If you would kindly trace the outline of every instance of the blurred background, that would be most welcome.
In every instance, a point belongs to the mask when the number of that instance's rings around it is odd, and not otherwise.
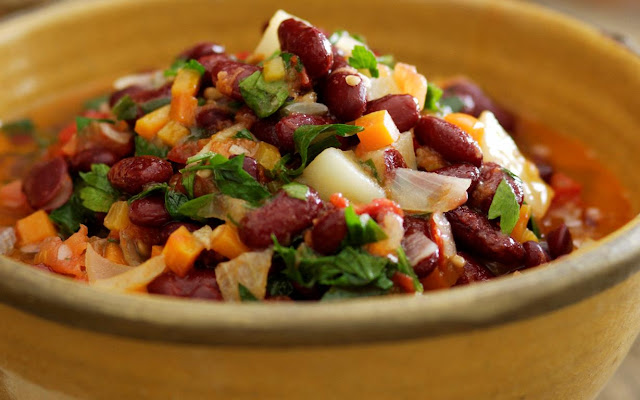
[[[524,2],[537,3],[582,20],[596,27],[618,39],[640,54],[640,0],[514,0]],[[616,374],[605,388],[597,400],[635,400],[640,399],[640,380],[638,376],[640,369],[640,341],[637,341],[635,346]],[[0,0],[0,19],[9,17],[16,13],[27,12],[34,7],[60,0]],[[278,2],[273,0],[274,4]]]

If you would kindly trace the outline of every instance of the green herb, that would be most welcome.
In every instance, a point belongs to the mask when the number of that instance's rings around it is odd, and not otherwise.
[[[360,161],[360,165],[369,170],[371,174],[376,180],[378,183],[382,183],[381,177],[380,176],[375,165],[375,164],[371,158],[370,158],[365,161],[361,162]]]
[[[196,70],[200,75],[205,74],[206,70],[196,59],[191,59],[187,61],[181,58],[177,58],[168,69],[164,71],[164,77],[176,76],[179,70],[185,68]]]
[[[194,213],[193,217],[188,211],[189,211],[187,206],[183,211],[183,206],[189,202],[187,196],[183,194],[172,189],[167,189],[165,192],[165,207],[168,213],[175,219],[179,219],[184,216],[192,219],[201,220],[202,218],[197,217]],[[205,196],[200,197],[200,198],[192,200],[193,201],[200,199]]]
[[[392,54],[385,54],[387,55],[382,55],[377,57],[377,62],[380,64],[386,65],[391,68],[394,68],[396,63],[395,58]]]
[[[35,125],[31,119],[20,119],[5,123],[0,123],[0,130],[10,136],[23,135],[23,134],[30,135],[34,133],[35,129]]]
[[[234,135],[234,138],[241,139],[246,139],[254,141],[256,140],[253,136],[250,131],[246,129],[243,129],[239,131]]]
[[[360,287],[343,287],[333,286],[325,293],[321,299],[321,301],[327,301],[368,297],[384,295],[388,291],[375,286],[371,285],[370,286]]]
[[[135,156],[149,155],[156,156],[160,158],[166,158],[169,151],[169,147],[162,145],[158,145],[149,141],[144,138],[140,136],[136,135],[134,140],[135,142]]]
[[[379,77],[379,72],[377,66],[377,60],[374,54],[365,47],[360,45],[357,45],[353,48],[351,57],[349,57],[348,61],[349,65],[357,69],[366,69],[370,71],[371,76],[375,78]]]
[[[539,226],[534,217],[532,213],[528,222],[528,227],[535,235],[538,239],[542,238],[541,232]]]
[[[267,292],[272,296],[288,296],[292,294],[294,289],[290,281],[284,276],[280,274],[272,274],[268,276],[267,287]]]
[[[415,272],[409,263],[403,248],[399,247],[396,251],[398,258],[397,268],[399,272],[409,276],[412,278],[415,290],[420,293],[424,292],[424,289]]]
[[[259,301],[253,294],[250,290],[240,283],[238,283],[238,288],[239,296],[242,302],[254,302]]]
[[[187,192],[187,196],[191,199],[195,198],[194,197],[194,190],[196,174],[194,173],[187,173],[182,175],[182,183],[184,187]]]
[[[289,197],[302,200],[306,200],[309,193],[309,187],[303,184],[295,182],[291,182],[282,186],[282,189],[286,192]]]
[[[77,132],[80,132],[87,128],[92,122],[101,122],[113,124],[115,123],[115,121],[110,119],[96,118],[78,116],[74,119],[76,120],[76,124]]]
[[[205,67],[196,60],[195,59],[191,59],[185,64],[183,68],[196,70],[201,75],[203,75],[206,71]]]
[[[217,165],[213,168],[214,178],[216,185],[221,192],[235,198],[239,198],[247,201],[252,204],[256,204],[270,196],[268,190],[243,169],[244,153],[233,158],[222,164]]]
[[[367,42],[366,38],[362,35],[355,33],[349,33],[348,31],[344,30],[336,30],[328,39],[331,44],[335,45],[342,37],[350,37],[360,42],[361,43],[366,44]]]
[[[133,196],[128,199],[128,203],[130,204],[135,201],[141,199],[150,195],[154,193],[154,192],[161,191],[163,192],[169,189],[169,185],[165,183],[156,183],[147,187],[146,189],[139,193]]]
[[[260,118],[265,118],[276,112],[285,102],[289,95],[289,91],[287,83],[283,80],[270,82],[265,81],[261,72],[256,70],[256,72],[242,80],[239,84],[240,91],[246,103],[256,114]]]
[[[503,167],[502,166],[502,171],[516,181],[522,183],[522,181],[520,177],[508,169]]]
[[[367,214],[358,215],[351,205],[345,208],[344,212],[347,229],[347,235],[344,242],[346,245],[359,246],[385,239],[387,236],[377,223]]]
[[[83,109],[86,110],[99,110],[101,106],[107,102],[109,98],[109,94],[105,94],[88,100],[83,104]]]
[[[138,109],[137,105],[132,99],[129,95],[125,95],[118,100],[112,109],[112,111],[118,120],[130,120],[135,119]]]
[[[439,102],[440,109],[449,108],[450,112],[453,113],[459,112],[463,110],[465,106],[464,101],[460,97],[456,96],[449,96],[451,97],[441,98]]]
[[[80,189],[79,196],[81,198],[83,206],[90,210],[97,212],[108,212],[110,207],[119,197],[119,192],[112,187],[107,177],[110,168],[104,164],[93,164],[91,167],[91,172],[78,173],[87,186]]]
[[[144,114],[145,114],[149,113],[157,109],[166,105],[170,104],[171,100],[171,96],[165,96],[167,97],[163,97],[150,100],[139,105],[141,109]]]
[[[207,103],[207,99],[206,99],[203,97],[198,97],[197,100],[197,105],[199,106],[203,106]]]
[[[515,193],[509,184],[503,179],[498,186],[488,212],[488,219],[494,219],[500,216],[500,227],[502,232],[507,235],[511,233],[518,221],[520,208],[517,201]]]
[[[425,109],[429,111],[434,111],[432,112],[438,111],[440,107],[439,102],[443,94],[443,90],[433,83],[429,82],[427,87],[427,91],[425,103]]]
[[[70,236],[79,230],[81,224],[91,217],[88,213],[88,210],[82,206],[82,202],[75,192],[64,205],[54,210],[49,214],[49,218],[54,222],[59,229],[61,233],[65,238]]]

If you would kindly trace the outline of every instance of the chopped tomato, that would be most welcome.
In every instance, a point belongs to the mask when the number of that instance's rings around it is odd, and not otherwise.
[[[579,200],[582,189],[582,185],[565,174],[561,172],[556,172],[551,176],[550,184],[555,193],[553,200],[554,205],[560,205]]]
[[[394,284],[394,286],[400,288],[403,292],[408,293],[415,293],[415,288],[413,278],[405,274],[398,271],[396,271],[391,278]]]
[[[34,261],[37,264],[44,264],[56,273],[72,276],[79,279],[86,279],[86,274],[84,267],[85,258],[84,255],[87,247],[88,239],[88,231],[86,226],[81,225],[80,230],[71,236],[64,242],[57,236],[47,238],[42,242],[40,250],[36,255]]]
[[[335,193],[330,196],[330,201],[335,207],[340,208],[345,208],[349,206],[349,200],[344,197],[342,193]]]
[[[404,216],[404,213],[400,206],[395,202],[391,200],[384,198],[380,198],[372,200],[369,204],[357,207],[355,211],[359,214],[368,214],[372,217],[378,222],[382,221],[384,215],[390,212],[398,215],[402,217]]]

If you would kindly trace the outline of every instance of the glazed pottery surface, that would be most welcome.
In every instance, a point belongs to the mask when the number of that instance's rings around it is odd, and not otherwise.
[[[218,398],[248,399],[319,398],[542,399],[593,399],[625,356],[640,328],[640,220],[636,219],[592,248],[582,250],[552,265],[488,283],[415,297],[376,298],[325,304],[219,304],[144,296],[107,293],[29,268],[4,258],[0,259],[0,394],[9,399]],[[28,116],[35,107],[45,111],[31,116],[39,123],[54,123],[59,116],[48,105],[60,98],[75,99],[102,89],[116,77],[140,69],[166,65],[173,55],[194,42],[210,39],[227,45],[230,52],[254,48],[262,23],[279,7],[328,29],[344,28],[366,35],[376,48],[417,66],[428,78],[465,73],[511,109],[588,143],[629,188],[635,213],[640,209],[640,161],[636,154],[640,146],[640,60],[615,42],[571,20],[519,2],[479,0],[429,1],[278,2],[120,0],[63,2],[0,24],[0,55],[5,62],[0,77],[0,117]]]

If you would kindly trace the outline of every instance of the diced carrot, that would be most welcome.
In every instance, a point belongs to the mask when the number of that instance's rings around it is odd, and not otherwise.
[[[164,143],[174,147],[180,140],[189,135],[190,130],[178,122],[171,120],[165,126],[161,128],[157,135]]]
[[[114,242],[108,242],[105,248],[105,252],[104,257],[113,262],[118,264],[127,265],[121,246]]]
[[[171,109],[170,105],[165,105],[145,115],[137,120],[135,126],[135,132],[146,139],[151,140],[157,133],[169,120],[170,109]]]
[[[49,237],[56,236],[57,232],[52,222],[45,211],[39,210],[24,218],[17,221],[15,229],[19,239],[19,243],[22,245],[38,243]]]
[[[427,80],[423,75],[418,73],[415,66],[398,62],[395,65],[393,73],[393,78],[401,93],[411,94],[418,102],[420,111],[424,108],[427,91]]]
[[[125,201],[117,201],[112,204],[107,214],[104,219],[103,225],[108,229],[112,231],[119,231],[125,229],[130,223],[128,215],[129,211],[129,204]]]
[[[198,100],[194,96],[183,94],[172,96],[170,107],[170,119],[174,121],[178,122],[187,127],[192,126],[195,122],[195,118],[198,102]]]
[[[171,91],[172,97],[179,96],[194,96],[197,94],[200,84],[200,73],[194,69],[188,68],[181,68],[178,72],[174,81],[172,85]]]
[[[381,110],[363,116],[357,119],[353,124],[361,126],[365,129],[357,134],[360,141],[359,147],[364,151],[371,151],[383,148],[395,142],[399,137],[400,133],[397,128],[390,115],[386,110]]]
[[[396,287],[400,288],[403,292],[408,293],[415,293],[416,290],[414,285],[413,278],[396,270],[391,279]]]
[[[86,226],[81,225],[80,230],[63,242],[58,236],[48,237],[41,243],[40,250],[35,256],[34,261],[37,264],[44,264],[57,273],[73,276],[80,279],[84,279],[86,275],[85,271],[83,270],[88,239],[88,231]]]
[[[273,169],[278,161],[281,159],[281,155],[277,147],[265,142],[261,141],[258,144],[256,152],[254,157],[258,163],[264,167],[269,170]]]
[[[203,244],[198,240],[188,231],[186,227],[182,226],[172,233],[167,241],[162,253],[164,254],[166,266],[174,272],[177,276],[184,277],[192,269],[196,259],[204,249]]]
[[[452,113],[447,115],[443,118],[447,121],[459,127],[473,138],[476,142],[480,143],[484,135],[484,125],[476,118],[468,114],[460,113]]]
[[[155,257],[162,254],[164,247],[164,246],[157,245],[153,245],[151,249],[151,257]]]
[[[220,225],[214,229],[211,235],[211,249],[228,258],[232,259],[250,250],[240,239],[237,228],[227,222],[226,224]]]
[[[527,227],[528,222],[531,214],[531,207],[527,204],[523,204],[520,208],[519,218],[517,222],[511,233],[511,237],[517,241],[522,243],[523,235]]]

